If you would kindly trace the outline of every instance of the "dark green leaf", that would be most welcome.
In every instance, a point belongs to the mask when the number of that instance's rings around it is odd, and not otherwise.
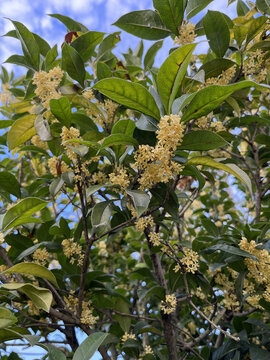
[[[110,78],[112,74],[111,70],[110,70],[109,66],[104,63],[100,62],[98,62],[97,65],[97,76],[98,80],[101,80],[106,78]]]
[[[114,25],[131,34],[139,37],[143,39],[152,40],[157,40],[162,39],[170,35],[171,31],[165,27],[158,13],[152,10],[143,10],[141,11],[134,11],[124,15],[117,20],[113,25]]]
[[[118,134],[113,134],[105,138],[102,143],[101,148],[101,149],[105,149],[104,148],[116,145],[132,145],[136,147],[138,147],[138,142],[132,137],[131,136],[120,133]]]
[[[197,14],[202,10],[210,3],[214,0],[189,0],[187,5],[186,12],[186,16],[188,20]]]
[[[65,43],[63,47],[62,48],[62,67],[69,75],[72,79],[77,80],[82,87],[84,87],[85,71],[84,62],[80,55],[79,54],[74,48],[70,46]]]
[[[20,185],[15,176],[9,172],[7,171],[1,171],[0,174],[0,191],[5,191],[17,197],[18,198],[20,198],[21,194],[20,189]]]
[[[192,131],[188,133],[185,135],[181,144],[178,148],[179,149],[190,150],[196,151],[194,150],[209,150],[217,148],[224,146],[229,144],[221,137],[221,136],[213,132],[205,130],[200,130],[196,131]]]
[[[114,78],[104,79],[95,84],[93,88],[99,90],[103,94],[115,101],[132,109],[138,110],[159,120],[160,116],[159,110],[152,95],[148,91],[145,87],[137,83],[133,83],[122,79]]]
[[[81,57],[85,62],[89,60],[90,58],[94,53],[95,47],[103,40],[104,34],[105,33],[93,31],[88,31],[75,39],[71,44],[72,47],[78,52]]]
[[[53,66],[54,62],[58,56],[57,45],[54,45],[48,52],[45,58],[45,65],[46,71],[49,71]]]
[[[78,22],[70,18],[70,17],[58,14],[50,14],[48,15],[57,19],[61,22],[67,27],[68,31],[72,32],[73,31],[87,32],[88,30],[85,26]]]
[[[129,119],[124,119],[116,122],[113,127],[111,133],[114,134],[119,134],[121,133],[132,137],[136,124],[135,126],[135,122]]]
[[[258,346],[254,344],[251,344],[249,348],[250,352],[250,359],[253,360],[269,360],[270,356],[270,352],[266,350],[264,350]]]
[[[68,127],[69,127],[71,120],[71,106],[69,101],[67,97],[62,97],[58,99],[54,99],[50,100],[50,109],[54,116],[64,125]]]
[[[92,213],[91,214],[91,223],[92,221],[93,230],[99,235],[108,230],[109,230],[110,226],[110,222],[111,212],[110,202],[106,201],[98,203],[94,206]]]
[[[18,55],[11,55],[5,62],[5,63],[9,63],[21,66],[23,66],[29,69],[33,69],[33,68],[32,64],[28,61],[27,60],[24,56]]]
[[[256,5],[259,11],[268,15],[270,15],[270,0],[256,0]]]
[[[240,248],[225,244],[221,243],[217,243],[219,244],[214,245],[203,250],[202,253],[207,254],[220,250],[234,255],[238,255],[242,257],[245,257],[250,258],[253,260],[258,261],[256,257],[248,252],[240,249]]]
[[[179,34],[178,28],[179,29],[182,23],[185,9],[187,5],[188,0],[153,0],[153,4],[156,10],[158,11],[161,18],[166,27],[172,31],[175,35]]]
[[[87,337],[80,345],[75,352],[73,358],[73,360],[90,360],[92,357],[96,352],[100,346],[109,335],[110,334],[100,332],[96,332]]]
[[[146,70],[151,69],[154,63],[156,54],[157,54],[158,50],[160,50],[163,44],[163,43],[162,39],[161,41],[158,41],[151,46],[148,50],[144,58],[144,66]]]
[[[204,27],[206,36],[209,42],[209,45],[212,51],[219,57],[223,57],[229,46],[230,42],[230,33],[228,25],[223,13],[216,11],[211,11],[209,10],[205,16],[203,20]]]
[[[244,16],[248,13],[249,9],[247,5],[241,0],[238,0],[237,3],[237,15],[240,16]]]

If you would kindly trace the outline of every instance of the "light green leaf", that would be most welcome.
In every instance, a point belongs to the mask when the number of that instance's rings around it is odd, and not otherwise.
[[[36,132],[34,126],[36,115],[29,114],[22,117],[15,121],[11,127],[8,133],[7,138],[8,145],[10,150],[11,150],[22,144],[36,134]]]
[[[54,197],[60,190],[62,187],[64,183],[64,180],[61,178],[54,178],[49,187],[50,194]]]
[[[172,31],[175,35],[176,35],[180,34],[178,30],[182,23],[185,9],[187,5],[188,0],[153,0],[153,4],[156,10],[158,11],[163,23],[164,23],[166,27]]]
[[[65,43],[63,47],[62,48],[62,68],[68,73],[71,78],[79,82],[79,84],[83,87],[84,87],[85,71],[84,62],[80,55],[79,54],[74,48],[70,46]]]
[[[95,353],[109,335],[110,334],[100,332],[96,332],[87,337],[80,345],[75,352],[74,357],[73,355],[73,360],[90,360]]]
[[[223,13],[216,11],[211,11],[209,10],[203,19],[203,23],[205,31],[206,36],[209,42],[209,45],[211,49],[217,56],[222,58],[227,50],[229,46],[230,42],[230,31],[228,25],[226,21]]]
[[[0,191],[5,191],[17,197],[18,198],[20,198],[21,194],[20,189],[20,185],[15,176],[9,172],[7,171],[1,171],[0,174]]]
[[[210,3],[214,0],[189,0],[187,5],[186,12],[186,16],[188,20],[197,14],[202,10]]]
[[[70,102],[67,97],[61,97],[58,99],[51,99],[50,102],[50,109],[54,116],[64,125],[68,127],[69,127],[71,120],[71,107]]]
[[[192,53],[196,46],[196,44],[189,44],[183,46],[172,52],[162,65],[159,70],[157,78],[157,89],[166,111],[169,115],[171,112],[171,107],[183,79],[186,73],[190,60]]]
[[[126,193],[132,198],[137,214],[139,218],[147,208],[150,202],[150,198],[149,195],[142,191],[138,190],[126,190]]]
[[[241,181],[246,184],[246,185],[251,193],[252,191],[251,182],[249,178],[246,173],[237,166],[234,164],[226,164],[220,163],[214,160],[209,157],[203,156],[199,156],[201,157],[194,157],[188,160],[185,164],[186,165],[203,165],[211,167],[217,169],[225,171],[233,175]]]
[[[17,290],[21,291],[31,299],[36,307],[43,310],[47,312],[49,312],[50,308],[53,298],[51,292],[47,289],[39,287],[36,286],[29,283],[23,284],[25,283],[11,283],[7,284],[1,284],[1,287],[5,289],[10,290],[12,291]]]
[[[143,113],[151,116],[159,120],[160,118],[160,113],[158,108],[153,97],[145,87],[140,84],[127,81],[122,79],[116,78],[112,78],[108,79],[104,79],[96,83],[93,88],[99,91],[113,100],[129,108],[137,110]]]
[[[0,329],[3,328],[5,328],[12,325],[17,322],[17,319],[10,310],[4,307],[0,307]]]
[[[39,136],[41,141],[49,141],[53,139],[50,132],[50,127],[48,121],[42,115],[38,115],[35,120],[34,125],[36,132]]]
[[[185,122],[192,119],[196,119],[200,117],[208,114],[217,107],[227,98],[234,92],[241,89],[249,87],[253,87],[261,91],[269,89],[269,86],[262,84],[258,84],[254,82],[246,80],[241,82],[230,85],[211,85],[207,87],[202,89],[195,94],[187,108],[181,120]]]
[[[2,226],[2,230],[7,230],[14,227],[27,223],[36,222],[41,222],[41,220],[31,217],[33,214],[47,206],[48,202],[38,198],[34,197],[29,197],[22,200],[8,210],[5,215],[3,221]]]
[[[71,44],[72,47],[77,50],[77,51],[81,57],[85,62],[89,60],[90,58],[94,53],[95,48],[103,39],[105,33],[93,31],[88,31],[75,39]]]
[[[165,27],[158,13],[152,10],[143,10],[141,11],[134,11],[124,15],[117,20],[113,25],[114,25],[131,34],[139,37],[143,39],[152,40],[157,40],[162,39],[170,35],[171,31]]]
[[[191,131],[185,135],[184,134],[183,140],[180,146],[178,146],[178,149],[191,150],[196,151],[201,150],[199,151],[215,149],[229,144],[219,135],[211,131],[203,130],[198,130],[196,131]]]
[[[119,134],[121,133],[132,137],[136,126],[134,121],[133,121],[129,119],[124,119],[116,122],[113,127],[111,133],[114,134]]]
[[[39,277],[46,279],[56,286],[58,287],[58,285],[55,277],[53,273],[45,267],[35,263],[31,262],[22,262],[24,263],[19,263],[6,270],[4,273],[12,273],[27,274]]]

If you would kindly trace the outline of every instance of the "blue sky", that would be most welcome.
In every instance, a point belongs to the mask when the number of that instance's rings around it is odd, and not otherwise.
[[[6,17],[23,23],[32,31],[45,38],[51,45],[58,44],[58,51],[66,33],[66,27],[55,19],[48,16],[47,14],[58,13],[69,16],[82,23],[91,30],[107,32],[119,31],[119,29],[110,25],[114,22],[122,15],[130,11],[147,9],[152,8],[152,0],[46,0],[0,0],[0,27],[2,35],[13,29],[13,25]],[[21,52],[19,42],[15,39],[8,37],[2,37],[0,40],[0,60],[1,64],[10,56]],[[139,41],[139,39],[128,34],[122,33],[121,38],[122,40],[114,51],[116,55],[120,57],[122,52],[126,52],[128,47],[135,48]],[[206,9],[222,11],[231,17],[235,17],[235,3],[229,7],[227,7],[228,0],[214,0]],[[41,348],[35,347],[23,352],[21,348],[17,349],[20,354],[24,353],[23,357],[25,360],[38,359],[42,357],[35,354],[41,354]],[[161,64],[165,59],[168,54],[168,50],[173,44],[172,39],[166,39],[163,48],[159,53],[157,63]],[[207,49],[207,44],[204,39],[200,39],[201,43],[197,48],[198,52]],[[10,71],[15,66],[10,64],[3,64]],[[202,18],[202,14],[198,18],[194,19],[195,23]],[[153,42],[146,41],[146,48]],[[26,354],[32,353],[36,355],[31,356]],[[94,360],[100,359],[97,355]],[[80,336],[81,340],[84,338]]]

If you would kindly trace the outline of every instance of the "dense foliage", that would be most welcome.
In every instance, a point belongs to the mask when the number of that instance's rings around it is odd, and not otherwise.
[[[20,40],[23,55],[13,55],[6,62],[27,68],[26,75],[16,78],[2,67],[1,130],[0,193],[1,197],[0,294],[0,338],[2,349],[6,349],[9,340],[39,346],[47,351],[46,359],[90,359],[97,349],[102,359],[146,359],[265,360],[270,358],[270,221],[270,178],[269,165],[270,153],[269,72],[270,66],[269,1],[237,1],[238,16],[233,20],[220,11],[201,12],[212,0],[153,0],[154,10],[136,11],[122,16],[114,25],[140,38],[155,41],[145,53],[142,40],[120,58],[112,53],[120,38],[120,32],[109,34],[88,30],[85,26],[63,15],[51,14],[68,28],[60,50],[12,19],[14,29],[5,35]],[[155,55],[162,48],[164,37],[171,37],[173,46],[160,68],[154,67]],[[210,45],[206,54],[199,53],[195,44],[205,40],[204,35]],[[17,355],[2,354],[1,359],[20,359]],[[82,331],[88,336],[81,345]]]

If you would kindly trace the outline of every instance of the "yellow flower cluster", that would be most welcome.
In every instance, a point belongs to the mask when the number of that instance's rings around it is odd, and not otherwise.
[[[214,278],[216,284],[220,285],[220,287],[222,291],[223,298],[222,303],[223,303],[225,308],[229,310],[232,310],[237,311],[240,309],[240,305],[236,295],[235,290],[234,281],[230,281],[229,276],[225,274],[220,272],[220,269],[215,272],[216,274]],[[232,273],[234,279],[234,273]]]
[[[63,77],[64,73],[65,72],[61,70],[59,66],[57,66],[49,71],[49,73],[48,73],[44,71],[35,72],[34,76],[33,77],[33,84],[37,86],[35,93],[40,99],[42,103],[45,108],[49,108],[49,103],[51,99],[56,99],[62,96],[61,95],[61,94],[57,89]]]
[[[146,345],[144,348],[144,350],[142,354],[141,352],[139,359],[137,360],[143,360],[144,356],[149,355],[154,355],[154,353],[150,345]]]
[[[76,262],[80,267],[83,263],[84,256],[82,253],[82,246],[76,242],[72,239],[66,239],[62,241],[63,251],[65,256],[70,259],[70,263],[73,264]]]
[[[248,59],[244,62],[243,67],[243,71],[246,77],[251,78],[255,81],[259,83],[264,81],[267,75],[268,70],[269,60],[265,61],[265,53],[262,51],[258,49],[258,50],[249,53],[249,55]]]
[[[39,310],[34,304],[31,300],[28,300],[27,304],[28,306],[27,310],[29,314],[29,315],[34,316],[38,316],[40,315],[40,311]]]
[[[150,215],[146,217],[143,217],[139,218],[135,225],[137,230],[141,231],[142,232],[149,226],[154,226],[154,220],[152,216]]]
[[[169,294],[171,295],[166,295],[166,297],[165,301],[162,301],[160,306],[161,310],[164,314],[170,314],[176,310],[177,303],[176,296],[173,294]]]
[[[194,42],[196,37],[195,30],[195,25],[191,22],[189,23],[183,23],[179,30],[179,36],[176,37],[174,41],[175,44],[182,46],[186,44],[192,43]]]
[[[108,180],[107,175],[101,171],[99,171],[97,172],[92,175],[92,179],[93,183],[100,184],[105,184]]]
[[[131,334],[127,332],[125,332],[121,339],[122,344],[123,343],[127,341],[129,339],[136,340],[136,336],[133,334]]]
[[[160,239],[161,241],[159,233],[154,232],[150,232],[149,236],[150,242],[151,242],[153,246],[159,246],[160,244]]]
[[[160,121],[157,133],[158,142],[156,146],[154,147],[147,145],[141,145],[134,156],[135,160],[134,168],[138,169],[140,173],[139,184],[140,182],[140,189],[150,188],[158,182],[163,182],[167,183],[172,176],[179,173],[182,169],[181,165],[176,163],[171,160],[173,156],[173,151],[176,150],[178,143],[180,143],[184,134],[184,126],[180,121],[180,117],[177,115],[165,115]]]
[[[236,71],[236,65],[233,65],[233,66],[227,69],[228,70],[223,70],[221,74],[217,77],[212,77],[207,79],[204,85],[199,85],[198,89],[200,89],[206,86],[213,85],[225,85],[229,84],[232,79],[234,78]]]
[[[82,95],[87,99],[91,101],[91,100],[95,100],[95,97],[93,92],[92,89],[88,89],[84,91]]]
[[[269,291],[270,289],[270,256],[269,252],[265,249],[257,249],[258,244],[254,241],[249,242],[244,236],[239,244],[240,249],[244,250],[255,256],[259,260],[257,261],[250,258],[245,258],[245,263],[248,269],[247,279],[245,279],[244,284],[244,293],[249,295],[245,300],[253,306],[259,307],[258,304],[259,300],[263,297],[266,301],[270,301]],[[258,289],[255,288],[255,284],[263,286],[263,290],[262,295],[258,294]]]
[[[216,132],[226,131],[226,129],[222,123],[221,121],[216,121],[211,123],[211,128]]]
[[[4,106],[5,106],[12,101],[12,93],[9,91],[10,85],[9,83],[2,83],[1,87],[2,91],[2,93],[0,95],[0,100]]]
[[[185,254],[183,258],[182,257],[181,262],[185,267],[187,272],[193,273],[194,274],[197,269],[198,271],[199,265],[199,257],[198,253],[190,249],[185,249]]]
[[[107,99],[106,99],[104,103],[104,109],[106,113],[107,117],[107,123],[109,123],[109,124],[113,122],[117,109],[119,105],[111,100]]]
[[[187,324],[188,328],[190,331],[193,336],[196,332],[197,330],[196,324],[192,321]]]
[[[33,254],[33,258],[34,262],[40,265],[45,266],[49,259],[49,254],[45,247],[42,249],[38,248]]]
[[[77,143],[73,142],[69,142],[69,140],[75,139],[79,139],[80,137],[80,131],[77,129],[73,127],[70,127],[70,129],[64,126],[60,135],[62,140],[62,145],[65,147],[66,153],[69,159],[75,162],[77,161],[77,154],[70,149],[69,146],[69,145],[73,147],[77,147],[80,145]]]
[[[81,319],[81,323],[90,326],[94,326],[96,323],[98,319],[98,317],[95,317],[93,314],[93,308],[91,305],[93,304],[89,301],[83,301],[82,304],[82,310]]]
[[[47,143],[41,140],[39,136],[38,135],[34,135],[31,140],[31,141],[33,145],[43,149],[46,150],[48,149]]]
[[[119,186],[123,189],[125,189],[128,187],[129,183],[129,178],[126,170],[122,168],[118,167],[116,167],[114,172],[109,174],[109,178],[112,183]]]
[[[48,160],[48,166],[51,174],[56,177],[62,174],[63,173],[71,171],[71,170],[66,163],[57,157],[54,156]]]
[[[108,254],[106,247],[106,242],[104,241],[100,241],[100,242],[96,244],[97,248],[99,249],[98,254],[100,256],[107,256]]]

